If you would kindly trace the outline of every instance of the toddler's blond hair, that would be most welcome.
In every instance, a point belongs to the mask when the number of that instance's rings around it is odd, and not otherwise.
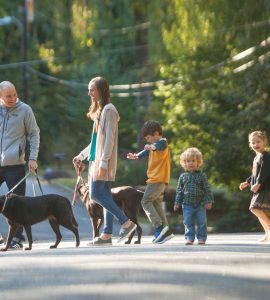
[[[180,163],[182,167],[186,170],[186,167],[185,162],[188,158],[195,157],[197,159],[198,165],[198,169],[203,163],[203,158],[202,154],[198,148],[193,147],[186,149],[180,156]]]
[[[262,131],[255,131],[251,132],[248,136],[249,143],[250,143],[252,138],[255,136],[259,138],[265,142],[265,145],[269,144],[268,143],[268,141],[266,133]]]

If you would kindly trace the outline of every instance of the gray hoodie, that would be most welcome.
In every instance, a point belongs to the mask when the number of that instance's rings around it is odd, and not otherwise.
[[[15,107],[9,108],[6,107],[0,103],[0,167],[6,166],[17,165],[25,163],[25,155],[26,141],[28,140],[30,147],[30,151],[29,160],[37,160],[38,155],[40,138],[39,133],[40,131],[31,107],[23,102],[18,100]]]

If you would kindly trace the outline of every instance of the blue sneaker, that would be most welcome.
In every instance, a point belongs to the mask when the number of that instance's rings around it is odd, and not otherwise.
[[[23,246],[21,242],[22,241],[12,240],[9,246],[9,249],[18,250],[23,249]]]
[[[152,242],[155,243],[160,240],[165,233],[169,230],[169,228],[166,224],[166,226],[162,225],[154,229],[154,234]]]
[[[155,241],[155,243],[160,244],[162,244],[171,239],[175,236],[174,235],[171,231],[172,230],[168,230],[158,241]]]

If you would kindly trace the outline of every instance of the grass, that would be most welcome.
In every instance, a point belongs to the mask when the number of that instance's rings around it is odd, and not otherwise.
[[[63,178],[55,179],[51,182],[65,186],[69,188],[74,189],[76,183],[76,179],[75,177],[73,178]]]

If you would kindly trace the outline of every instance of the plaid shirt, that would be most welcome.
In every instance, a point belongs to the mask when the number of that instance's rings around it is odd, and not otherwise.
[[[176,195],[175,202],[176,205],[187,204],[201,204],[203,205],[207,203],[212,203],[214,202],[212,193],[211,192],[210,187],[208,183],[206,174],[200,171],[194,172],[185,172],[180,175],[176,191]]]

